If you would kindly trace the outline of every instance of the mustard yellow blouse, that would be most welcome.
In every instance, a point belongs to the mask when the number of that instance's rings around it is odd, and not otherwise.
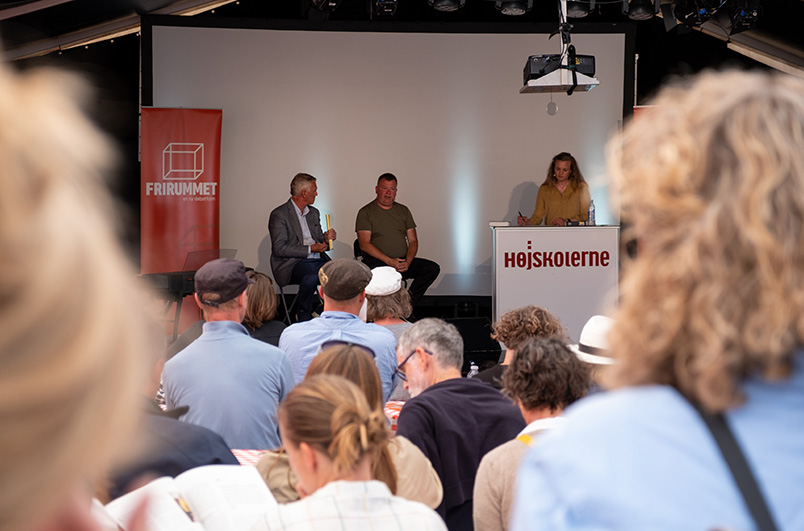
[[[541,225],[543,220],[546,226],[553,226],[553,220],[558,218],[569,219],[576,219],[580,221],[587,221],[590,201],[590,194],[587,184],[583,183],[575,190],[569,185],[562,194],[552,183],[541,185],[538,191],[534,213],[528,221],[528,225]]]

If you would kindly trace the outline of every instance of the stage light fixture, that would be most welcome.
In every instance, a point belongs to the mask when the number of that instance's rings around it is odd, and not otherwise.
[[[661,7],[662,18],[666,33],[668,32],[678,25],[678,22],[675,15],[673,11],[673,6],[670,4],[662,4]]]
[[[733,35],[749,29],[753,28],[757,21],[760,7],[760,0],[734,0],[729,6],[729,13],[731,21],[731,29],[729,34]]]
[[[428,4],[430,4],[435,10],[445,12],[451,12],[456,11],[464,6],[466,0],[428,0]]]
[[[660,8],[660,0],[629,0],[623,0],[623,13],[628,15],[630,19],[635,21],[648,20],[654,17],[655,14],[659,12]]]
[[[380,16],[395,16],[398,6],[398,0],[373,0],[373,11],[375,15]]]
[[[335,11],[342,0],[310,0],[313,7],[321,11],[330,12]]]
[[[674,10],[676,18],[679,22],[688,26],[695,27],[699,26],[708,21],[714,15],[724,2],[716,0],[679,0],[676,4]]]
[[[567,1],[567,18],[581,18],[585,17],[589,14],[590,10],[594,9],[595,0],[591,0],[587,1]]]
[[[532,8],[533,0],[497,0],[495,3],[496,8],[501,11],[502,14],[512,16],[519,16],[524,14]]]

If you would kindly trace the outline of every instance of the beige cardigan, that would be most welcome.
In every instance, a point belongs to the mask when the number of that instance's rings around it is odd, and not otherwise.
[[[528,425],[516,439],[507,442],[488,452],[482,459],[477,471],[473,495],[473,518],[475,531],[504,531],[508,529],[514,493],[517,470],[522,459],[530,448],[533,437],[543,430],[550,429],[563,420],[560,416],[538,420]]]

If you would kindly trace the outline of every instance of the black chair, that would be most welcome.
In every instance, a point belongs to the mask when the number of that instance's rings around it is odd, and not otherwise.
[[[290,310],[296,306],[297,301],[299,293],[298,292],[298,288],[290,304],[288,305],[285,293],[283,288],[294,284],[289,284],[285,286],[280,285],[278,281],[276,281],[276,277],[272,269],[273,280],[273,284],[277,286],[279,290],[279,295],[280,303],[284,309],[285,317],[284,321],[289,327],[294,321],[291,315]]]
[[[290,310],[295,307],[298,297],[298,290],[293,297],[290,304],[287,303],[286,295],[285,295],[283,287],[277,284],[279,291],[279,296],[280,302],[284,310],[285,316],[284,322],[288,325],[293,324],[294,321],[291,315]]]

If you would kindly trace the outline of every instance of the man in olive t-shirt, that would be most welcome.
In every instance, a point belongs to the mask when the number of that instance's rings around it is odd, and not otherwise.
[[[393,174],[385,173],[379,177],[375,190],[376,199],[359,210],[356,219],[356,229],[358,240],[364,263],[370,267],[391,266],[401,273],[404,279],[413,279],[410,289],[412,305],[416,306],[428,288],[436,279],[441,271],[439,265],[433,261],[416,257],[418,246],[416,226],[411,213],[407,207],[394,201],[397,191],[397,179]]]

